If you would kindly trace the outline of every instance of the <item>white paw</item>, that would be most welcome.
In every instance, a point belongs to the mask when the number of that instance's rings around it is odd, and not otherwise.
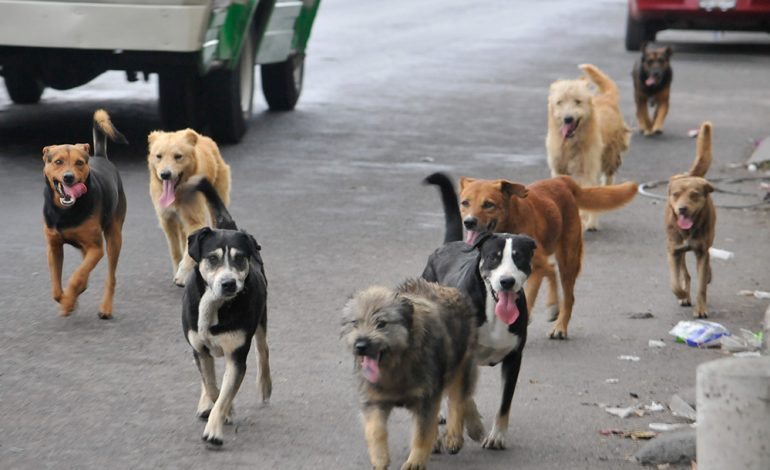
[[[493,429],[487,437],[482,443],[482,447],[486,449],[497,450],[501,450],[506,448],[505,440],[505,434],[495,429]]]
[[[216,425],[212,419],[209,419],[205,428],[201,439],[211,446],[220,447],[223,445],[223,432],[220,424]]]

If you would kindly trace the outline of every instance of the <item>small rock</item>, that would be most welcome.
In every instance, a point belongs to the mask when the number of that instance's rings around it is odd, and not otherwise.
[[[653,314],[649,312],[638,312],[634,313],[631,313],[629,316],[630,319],[647,319],[654,318]]]
[[[687,430],[676,431],[660,435],[659,437],[645,444],[634,456],[637,461],[644,465],[681,464],[689,464],[696,456],[696,431],[693,429],[685,429]]]

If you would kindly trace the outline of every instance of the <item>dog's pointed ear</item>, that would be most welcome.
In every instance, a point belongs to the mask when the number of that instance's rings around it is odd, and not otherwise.
[[[463,176],[461,176],[459,180],[459,183],[460,191],[462,191],[466,185],[471,183],[475,181],[475,180],[476,179]]]
[[[86,159],[87,161],[90,155],[90,144],[86,143],[81,143],[83,144],[75,144],[75,148],[76,147],[83,151],[86,155]]]
[[[414,304],[411,300],[407,298],[397,294],[397,299],[399,302],[399,311],[404,321],[405,325],[407,329],[411,329],[413,322],[414,310]]]
[[[45,163],[51,163],[52,159],[52,155],[50,153],[50,149],[54,146],[47,146],[42,149],[42,158]]]
[[[671,46],[666,46],[664,50],[664,56],[666,59],[666,60],[670,59],[673,54],[673,48],[672,50]]]
[[[640,49],[642,57],[644,57],[646,53],[646,50],[649,44],[647,41],[643,41],[640,46]]]
[[[188,253],[193,260],[198,264],[202,258],[202,241],[213,233],[212,229],[209,227],[204,227],[192,233],[188,238]]]
[[[516,196],[522,198],[526,198],[528,194],[527,188],[523,185],[517,183],[513,183],[506,180],[498,180],[499,188],[502,193],[508,197]]]
[[[148,144],[153,144],[157,138],[161,135],[161,131],[154,130],[156,131],[152,131],[148,136],[147,141],[148,139]]]
[[[184,138],[191,146],[195,146],[197,142],[198,138],[198,134],[193,130],[189,128],[185,130]]]

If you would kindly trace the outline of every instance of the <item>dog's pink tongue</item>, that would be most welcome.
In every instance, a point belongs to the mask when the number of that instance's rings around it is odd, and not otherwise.
[[[516,293],[508,291],[503,291],[498,293],[498,300],[495,309],[495,313],[499,319],[508,325],[513,324],[518,318],[520,313],[516,303],[517,296]]]
[[[566,139],[569,135],[575,128],[576,124],[574,123],[570,123],[572,124],[563,124],[560,129],[561,133],[563,139]]]
[[[650,86],[652,86],[656,84],[656,81],[654,77],[648,77],[645,81],[645,85]]]
[[[380,371],[378,361],[378,359],[364,356],[362,360],[362,373],[365,379],[371,383],[375,383],[379,381],[380,375]]]
[[[694,223],[692,219],[687,217],[684,215],[680,215],[679,214],[677,223],[680,229],[684,230],[688,230],[692,227],[693,223]]]
[[[85,184],[81,182],[71,186],[62,185],[65,194],[71,198],[76,199],[80,197],[87,192],[87,188]]]
[[[466,236],[466,242],[468,245],[472,245],[476,242],[475,241],[478,236],[478,232],[472,230],[468,230]]]
[[[164,208],[166,208],[172,204],[175,200],[175,193],[174,184],[169,180],[163,180],[163,184],[162,193],[159,200],[160,205]]]

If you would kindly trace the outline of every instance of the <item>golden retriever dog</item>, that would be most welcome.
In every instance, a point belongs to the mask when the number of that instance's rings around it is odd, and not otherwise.
[[[195,264],[187,252],[187,241],[190,234],[205,226],[212,226],[215,219],[207,205],[205,198],[200,194],[195,194],[189,197],[177,197],[181,186],[193,176],[200,175],[206,178],[214,187],[225,205],[229,205],[231,180],[229,167],[222,158],[215,141],[190,129],[173,132],[152,131],[148,137],[149,193],[161,226],[166,235],[174,272],[174,284],[183,287]]]
[[[707,286],[711,279],[711,273],[709,249],[713,243],[715,235],[716,213],[714,205],[709,195],[713,191],[713,187],[704,177],[710,166],[712,159],[711,137],[712,127],[710,122],[704,122],[700,128],[697,141],[695,161],[688,173],[672,176],[669,181],[665,223],[667,235],[667,248],[672,290],[682,306],[690,306],[690,276],[686,266],[685,257],[686,251],[693,251],[697,259],[698,291],[693,316],[700,318],[707,318]]]
[[[547,157],[552,176],[570,175],[582,186],[597,186],[601,173],[603,184],[612,184],[615,174],[620,167],[622,154],[628,149],[631,131],[625,122],[619,108],[619,94],[616,84],[606,75],[593,65],[583,63],[580,67],[588,77],[575,80],[559,80],[551,84],[548,99],[548,129],[546,139]],[[591,212],[581,213],[585,228],[591,231],[598,230],[598,215]],[[596,85],[599,93],[594,93],[591,88],[591,82]]]

